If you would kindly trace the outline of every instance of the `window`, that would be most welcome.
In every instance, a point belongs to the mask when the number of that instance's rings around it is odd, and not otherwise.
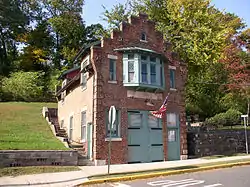
[[[162,88],[164,85],[164,79],[163,64],[157,56],[153,55],[141,54],[136,53],[134,54],[124,54],[123,61],[123,80],[124,86],[133,86],[137,87],[138,86],[146,88],[148,87],[153,88]]]
[[[81,73],[81,85],[82,89],[85,89],[87,86],[87,73]]]
[[[70,116],[69,125],[69,137],[68,137],[70,141],[72,140],[73,136],[73,116]]]
[[[119,138],[120,136],[120,115],[121,115],[119,110],[116,110],[116,119],[113,127],[111,130],[109,123],[109,112],[107,108],[106,112],[106,116],[105,114],[106,120],[106,137],[109,138],[109,137],[114,138]]]
[[[87,56],[81,63],[81,74],[80,81],[82,89],[86,89],[87,85],[87,75],[88,75],[87,73],[83,71],[85,67],[89,65],[90,63],[89,56]]]
[[[61,120],[60,124],[60,128],[64,128],[64,120]]]
[[[132,61],[128,61],[128,80],[129,82],[133,82],[134,80],[134,76],[135,72],[134,67],[134,62]]]
[[[170,88],[176,89],[175,88],[175,70],[174,69],[170,69]]]
[[[156,84],[156,64],[150,64],[150,72],[151,82],[152,84]]]
[[[134,54],[128,54],[128,82],[134,82],[135,69],[134,64]]]
[[[161,124],[160,126],[160,119],[153,117],[155,116],[149,115],[148,118],[148,126],[151,128],[160,128]]]
[[[142,125],[142,114],[138,113],[134,113],[130,112],[129,115],[129,125],[128,123],[129,127],[130,128],[137,127],[141,127]]]
[[[142,41],[146,41],[146,35],[143,31],[141,34],[141,39]]]
[[[176,127],[177,125],[177,118],[175,113],[168,113],[167,116],[167,126],[170,127]]]
[[[168,130],[168,142],[175,142],[176,140],[176,130]]]
[[[109,59],[109,80],[114,81],[116,81],[116,60],[114,59]]]
[[[61,98],[63,103],[66,96],[66,90],[65,90],[61,93]],[[62,88],[64,88],[65,87],[67,83],[67,79],[65,79],[62,83]]]
[[[86,141],[86,111],[82,111],[81,114],[81,139],[82,141]]]
[[[147,63],[143,62],[142,62],[141,66],[141,70],[142,82],[144,83],[148,83],[147,74],[148,70],[147,69]]]

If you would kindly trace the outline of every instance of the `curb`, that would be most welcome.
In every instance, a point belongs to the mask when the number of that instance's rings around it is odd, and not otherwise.
[[[159,172],[144,174],[137,174],[133,175],[133,174],[125,176],[117,177],[108,177],[108,176],[100,179],[96,179],[90,180],[76,186],[83,186],[87,185],[104,183],[109,182],[116,182],[132,180],[140,179],[144,179],[158,177],[162,176],[175,175],[187,173],[191,173],[195,172],[211,170],[216,169],[224,168],[228,168],[238,166],[250,165],[250,161],[245,161],[247,162],[240,162],[228,164],[222,164],[210,166],[206,166],[197,168],[189,169],[183,169],[172,171],[167,171]],[[173,168],[168,168],[171,169],[175,169]],[[144,172],[146,171],[141,171]]]

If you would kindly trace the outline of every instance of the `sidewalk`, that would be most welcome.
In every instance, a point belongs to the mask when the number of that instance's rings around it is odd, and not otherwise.
[[[96,175],[103,175],[107,174],[107,166],[82,166],[80,171],[65,172],[53,173],[46,173],[42,174],[28,175],[13,177],[0,177],[0,187],[4,186],[8,187],[15,186],[21,187],[26,186],[30,186],[43,187],[48,186],[59,187],[72,186],[83,183],[88,180],[88,177]],[[242,156],[228,157],[206,160],[208,159],[195,159],[174,161],[162,162],[135,164],[111,165],[110,169],[110,173],[117,173],[138,172],[142,171],[151,170],[166,169],[176,167],[189,166],[202,164],[206,164],[220,162],[226,162],[242,160],[241,161],[245,159],[250,161],[250,155],[248,156]]]

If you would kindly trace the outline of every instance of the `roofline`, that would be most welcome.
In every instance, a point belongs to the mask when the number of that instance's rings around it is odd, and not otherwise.
[[[80,69],[80,66],[75,66],[77,67],[74,67],[70,69],[66,70],[63,72],[61,74],[58,78],[58,80],[62,79],[65,75],[74,71]]]

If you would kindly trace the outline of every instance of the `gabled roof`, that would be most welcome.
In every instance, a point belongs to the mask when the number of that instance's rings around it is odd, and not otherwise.
[[[77,64],[77,60],[82,56],[83,56],[91,50],[89,49],[93,46],[97,46],[101,44],[101,41],[95,41],[97,42],[93,42],[86,45],[83,45],[82,47],[76,55],[73,60],[73,63],[76,64]],[[76,66],[63,72],[58,78],[58,79],[62,79],[63,77],[69,73],[74,71],[80,69],[80,67],[81,66],[77,65]]]
[[[89,49],[93,46],[97,46],[101,44],[101,41],[95,41],[97,42],[93,42],[86,45],[83,45],[79,52],[77,53],[73,60],[73,64],[74,63],[78,60],[79,57],[85,55],[88,51],[89,53]]]
[[[62,73],[58,78],[58,79],[62,79],[63,77],[69,73],[70,73],[76,70],[80,69],[80,66],[75,66],[77,67],[74,67],[63,72]]]

